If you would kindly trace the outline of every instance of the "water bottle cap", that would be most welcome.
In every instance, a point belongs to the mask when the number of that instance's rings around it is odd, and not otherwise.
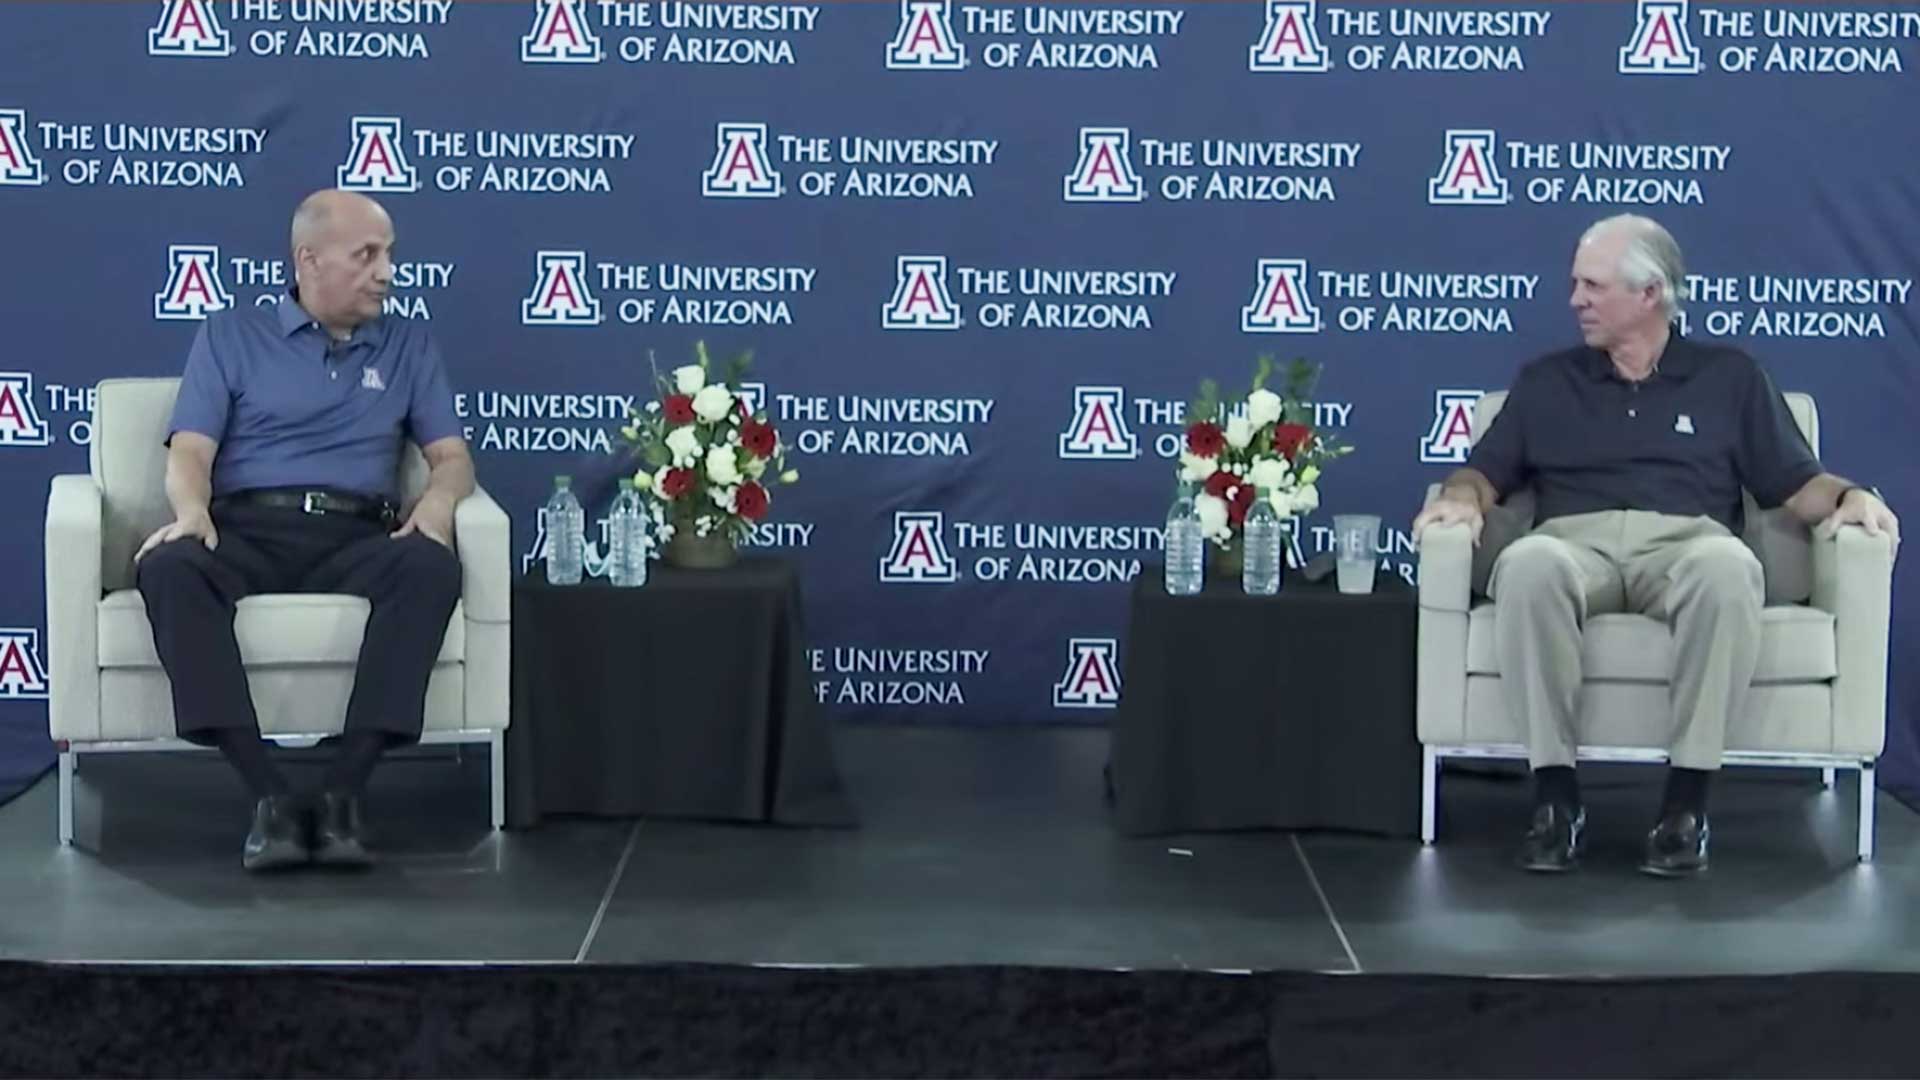
[[[556,487],[561,488],[566,488],[570,486],[571,479],[569,475],[556,475],[555,480]]]
[[[634,489],[634,480],[630,477],[621,477],[618,482],[620,491],[629,491]]]

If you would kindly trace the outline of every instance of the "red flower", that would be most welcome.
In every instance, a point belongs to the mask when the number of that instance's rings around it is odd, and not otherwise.
[[[766,515],[770,498],[765,489],[755,482],[749,481],[740,485],[735,495],[735,509],[742,517],[752,521],[758,521]]]
[[[1282,423],[1276,426],[1274,434],[1274,449],[1285,456],[1289,462],[1293,461],[1298,453],[1311,445],[1313,436],[1311,428],[1306,425],[1295,423]]]
[[[676,498],[690,490],[694,486],[696,478],[693,470],[685,468],[669,469],[660,485],[661,494],[669,499]]]
[[[1228,507],[1229,522],[1233,526],[1240,526],[1244,521],[1256,498],[1256,491],[1252,484],[1241,481]]]
[[[679,425],[693,422],[696,418],[691,397],[683,394],[675,394],[667,397],[663,403],[664,416],[669,424]]]
[[[765,459],[773,454],[777,446],[777,434],[771,425],[749,419],[740,424],[740,434],[742,445],[758,458]]]
[[[1219,425],[1212,422],[1200,422],[1189,426],[1187,433],[1187,445],[1190,452],[1201,457],[1212,457],[1218,455],[1225,446],[1225,436]]]
[[[1234,474],[1225,470],[1219,470],[1210,475],[1203,486],[1206,494],[1219,498],[1226,498],[1228,489],[1239,483],[1241,479]]]

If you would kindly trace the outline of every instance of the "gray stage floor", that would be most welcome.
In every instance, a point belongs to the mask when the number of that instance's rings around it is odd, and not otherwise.
[[[209,754],[140,754],[84,759],[83,770],[102,802],[89,822],[95,850],[57,846],[53,776],[0,810],[0,956],[47,960],[695,962],[900,965],[989,964],[1490,974],[1676,974],[1920,968],[1920,822],[1896,801],[1881,797],[1877,862],[1853,862],[1853,778],[1826,792],[1813,771],[1732,771],[1715,790],[1713,872],[1704,880],[1677,883],[1640,877],[1631,867],[1659,792],[1658,771],[1620,766],[1585,772],[1593,845],[1584,871],[1562,878],[1530,878],[1506,863],[1527,811],[1527,789],[1516,775],[1447,775],[1440,845],[1333,834],[1239,833],[1124,839],[1110,828],[1101,788],[1108,736],[1100,729],[845,728],[837,733],[840,762],[865,823],[859,830],[819,831],[681,822],[556,820],[534,830],[495,835],[486,827],[484,752],[431,751],[382,766],[369,799],[369,826],[383,864],[364,874],[245,875],[237,863],[249,805],[222,761]]]

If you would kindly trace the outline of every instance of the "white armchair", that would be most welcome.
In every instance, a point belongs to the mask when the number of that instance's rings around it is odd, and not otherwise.
[[[76,756],[93,752],[196,749],[176,736],[169,680],[156,655],[143,601],[134,584],[133,554],[146,536],[173,518],[164,490],[165,440],[179,379],[109,379],[98,386],[88,475],[57,475],[52,482],[45,528],[50,681],[49,724],[59,755],[59,837],[73,843]],[[496,830],[504,823],[504,733],[509,717],[510,525],[505,513],[478,488],[455,509],[456,546],[464,574],[463,595],[453,611],[427,691],[423,743],[489,743],[491,750],[491,820]],[[240,600],[234,623],[262,734],[281,743],[308,744],[341,731],[370,604],[360,597],[330,594],[265,594]],[[417,447],[409,444],[402,467],[402,502],[410,507],[425,485],[427,466]]]
[[[1819,767],[1831,786],[1835,768],[1859,770],[1858,857],[1870,861],[1873,849],[1874,765],[1884,746],[1893,550],[1890,539],[1849,526],[1823,542],[1785,509],[1762,512],[1748,495],[1745,539],[1763,565],[1766,587],[1759,666],[1743,714],[1731,719],[1724,764]],[[1433,843],[1440,760],[1448,757],[1526,758],[1524,721],[1506,713],[1494,633],[1495,607],[1485,596],[1487,576],[1501,549],[1533,526],[1533,493],[1513,492],[1488,517],[1478,549],[1464,524],[1426,530],[1420,546],[1417,731],[1424,748],[1422,838]],[[1668,691],[1672,648],[1670,631],[1658,620],[1637,614],[1607,614],[1591,617],[1586,625],[1577,722],[1580,760],[1664,761],[1671,724]],[[1818,413],[1811,397],[1789,392],[1785,400],[1814,453],[1819,451]],[[1505,402],[1505,393],[1488,393],[1476,408],[1471,437],[1476,443]]]

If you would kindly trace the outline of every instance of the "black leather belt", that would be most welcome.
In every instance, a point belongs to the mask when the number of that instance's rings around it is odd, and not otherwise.
[[[261,506],[297,510],[310,514],[351,516],[391,526],[398,520],[398,507],[391,500],[323,489],[296,489],[275,488],[243,490],[223,496],[216,502],[231,505]]]

